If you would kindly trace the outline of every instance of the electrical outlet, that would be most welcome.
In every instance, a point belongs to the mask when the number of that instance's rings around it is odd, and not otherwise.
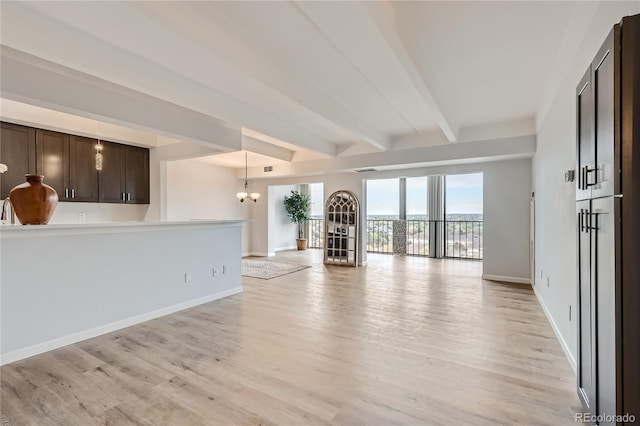
[[[78,213],[78,221],[81,222],[86,222],[86,213],[82,212],[80,213]]]
[[[212,273],[213,277],[216,277],[218,273],[218,271],[215,267],[212,269]]]
[[[185,283],[189,283],[192,282],[192,276],[190,272],[185,272]]]
[[[540,278],[543,279],[543,271],[541,268],[540,273]]]
[[[228,267],[225,265],[223,265],[223,267],[222,271],[223,275],[227,273],[228,271]]]
[[[547,277],[547,285],[548,289],[550,285],[550,279],[551,278]]]

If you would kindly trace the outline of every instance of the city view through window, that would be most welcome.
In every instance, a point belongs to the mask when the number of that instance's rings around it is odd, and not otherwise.
[[[367,252],[393,253],[394,222],[401,219],[405,222],[406,242],[406,254],[413,255],[462,258],[479,260],[483,259],[483,173],[440,176],[442,184],[432,186],[441,194],[432,194],[441,200],[441,212],[431,210],[432,218],[430,218],[429,199],[429,177],[416,177],[367,180],[366,204]],[[310,247],[323,247],[324,227],[323,223],[324,205],[323,184],[309,184],[312,205],[311,214],[313,219],[309,225]],[[438,246],[437,252],[432,250]]]

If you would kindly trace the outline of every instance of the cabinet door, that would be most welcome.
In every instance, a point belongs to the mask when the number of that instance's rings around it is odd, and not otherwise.
[[[592,64],[592,74],[591,78],[594,96],[595,167],[595,171],[588,173],[588,180],[587,184],[592,186],[592,198],[612,195],[620,190],[620,149],[618,133],[615,123],[616,106],[617,101],[614,88],[615,84],[616,55],[614,47],[614,40],[618,30],[618,25],[610,33],[597,55]]]
[[[70,173],[69,186],[71,193],[71,201],[98,202],[98,176],[96,168],[95,156],[96,152],[95,147],[98,140],[77,136],[70,136],[69,149],[69,167]]]
[[[69,135],[48,130],[36,129],[37,174],[44,175],[44,182],[56,190],[60,201],[71,201],[71,192],[69,186]]]
[[[578,330],[578,394],[588,413],[595,414],[596,390],[596,382],[595,369],[596,365],[595,352],[594,326],[595,320],[594,297],[592,285],[591,262],[591,234],[589,230],[590,206],[590,201],[586,200],[577,203],[578,228]]]
[[[11,189],[15,186],[25,182],[25,174],[32,174],[36,173],[36,152],[35,129],[28,127],[1,122],[0,144],[0,163],[7,165],[8,169],[5,173],[0,174],[0,199],[4,200],[8,196]]]
[[[102,142],[103,147],[102,151],[103,159],[103,165],[102,170],[98,172],[99,192],[99,202],[112,203],[125,203],[125,147],[119,144],[107,142]]]
[[[596,299],[596,313],[597,317],[595,334],[597,347],[597,414],[606,416],[616,416],[616,293],[616,283],[620,281],[616,279],[616,256],[620,254],[616,241],[616,225],[619,215],[620,198],[606,197],[592,201],[592,207],[590,225],[592,236],[592,270]],[[599,425],[614,425],[617,423],[602,421]]]
[[[593,94],[591,80],[591,68],[589,68],[580,82],[577,88],[576,106],[577,120],[576,136],[577,138],[577,177],[576,200],[591,199],[591,187],[589,184],[590,175],[594,173],[595,148],[593,132]]]
[[[145,148],[126,146],[126,163],[125,167],[126,171],[126,199],[127,203],[144,204],[149,204],[149,150]]]

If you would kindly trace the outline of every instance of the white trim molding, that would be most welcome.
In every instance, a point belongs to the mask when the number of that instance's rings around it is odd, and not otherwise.
[[[481,279],[486,280],[495,281],[508,283],[531,284],[531,280],[529,278],[525,278],[513,277],[493,275],[483,274]]]

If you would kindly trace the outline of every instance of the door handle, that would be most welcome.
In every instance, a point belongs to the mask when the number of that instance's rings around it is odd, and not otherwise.
[[[131,201],[131,194],[129,193],[127,193],[127,201]]]
[[[71,198],[74,199],[75,199],[75,189],[71,189]]]
[[[580,233],[582,233],[584,228],[583,227],[583,209],[581,209],[578,215],[578,228]]]
[[[588,229],[591,230],[598,230],[598,219],[599,213],[590,213],[589,216],[590,216],[589,221]]]
[[[125,197],[125,193],[124,192],[122,193],[121,194],[122,201],[126,201]]]
[[[585,166],[585,189],[586,189],[591,186],[594,186],[598,184],[597,173],[598,169],[595,167],[591,169],[587,166]],[[593,184],[589,182],[589,177],[591,173],[595,173],[595,176]]]
[[[67,188],[65,188],[65,198],[69,198],[69,189]]]

